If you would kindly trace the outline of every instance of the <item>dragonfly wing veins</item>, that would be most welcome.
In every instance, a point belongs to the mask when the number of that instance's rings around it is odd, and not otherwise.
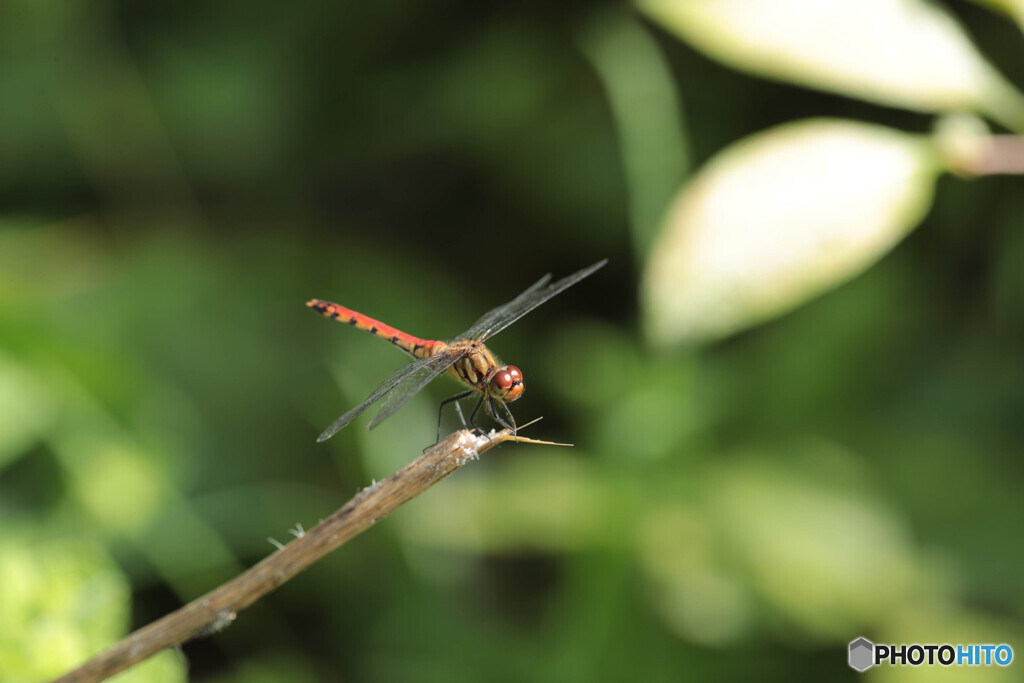
[[[401,381],[399,385],[387,395],[378,413],[374,417],[368,428],[373,429],[400,408],[416,394],[439,375],[443,373],[465,354],[442,354],[444,355],[431,357],[425,360],[435,360],[439,362],[425,364],[417,369],[406,378]]]
[[[372,392],[368,398],[351,410],[341,416],[318,436],[317,442],[323,442],[348,425],[364,411],[403,382],[419,372],[429,370],[431,378],[445,371],[458,358],[452,358],[445,356],[433,356],[417,360],[396,370],[390,375]]]
[[[566,289],[592,274],[607,263],[605,259],[545,287],[551,276],[545,276],[510,302],[487,313],[468,330],[455,339],[464,339],[485,340],[506,328],[531,311]]]

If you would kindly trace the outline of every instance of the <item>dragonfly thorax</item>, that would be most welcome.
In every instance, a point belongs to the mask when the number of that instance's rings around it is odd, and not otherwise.
[[[522,373],[516,366],[503,365],[481,341],[457,341],[447,345],[440,342],[434,342],[441,345],[435,352],[461,351],[461,357],[448,370],[457,378],[474,389],[492,398],[505,402],[514,401],[522,395],[524,388]]]

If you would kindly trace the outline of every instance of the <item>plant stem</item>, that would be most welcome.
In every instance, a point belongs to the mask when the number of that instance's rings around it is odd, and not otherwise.
[[[56,683],[92,683],[103,680],[167,648],[179,645],[190,639],[215,633],[230,625],[239,612],[421,493],[495,445],[516,438],[507,430],[491,435],[490,439],[464,430],[452,434],[388,478],[365,488],[328,518],[237,577],[177,610],[130,634],[112,647],[59,678]],[[519,441],[533,441],[519,437]]]

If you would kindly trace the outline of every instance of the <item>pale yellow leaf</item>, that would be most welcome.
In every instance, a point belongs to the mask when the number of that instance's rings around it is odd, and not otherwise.
[[[642,288],[646,330],[652,343],[666,345],[720,337],[785,311],[867,268],[912,229],[928,210],[939,163],[929,140],[875,125],[820,119],[788,124],[745,139],[715,156],[673,203],[651,255]]]
[[[654,19],[698,49],[734,67],[768,77],[925,112],[966,109],[983,110],[1013,128],[1024,122],[1024,98],[982,58],[959,26],[944,10],[932,3],[919,0],[705,0],[637,0],[640,7]]]

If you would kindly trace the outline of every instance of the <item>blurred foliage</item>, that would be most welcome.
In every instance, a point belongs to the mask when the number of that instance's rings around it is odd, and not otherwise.
[[[529,435],[577,444],[573,449],[505,446],[442,484],[242,614],[230,628],[121,674],[124,681],[490,680],[501,681],[854,680],[845,645],[859,634],[883,642],[1007,642],[1019,648],[1024,632],[1021,451],[1024,440],[1024,206],[1018,177],[966,177],[998,126],[1021,134],[1019,2],[933,4],[880,0],[868,35],[844,1],[794,21],[805,1],[766,0],[742,17],[728,3],[645,0],[637,10],[612,3],[422,3],[172,4],[11,0],[0,23],[0,560],[0,681],[42,681],[233,576],[271,551],[298,523],[311,528],[360,488],[410,460],[433,438],[437,403],[456,389],[443,378],[372,433],[363,419],[321,446],[314,437],[403,360],[392,347],[307,312],[307,298],[331,298],[417,335],[444,339],[548,272],[561,276],[607,256],[612,264],[495,337],[490,347],[524,369],[529,392],[512,408],[520,421],[546,416]],[[876,680],[932,679],[936,670],[879,669]],[[973,680],[1010,680],[1013,668],[969,671]],[[850,42],[834,40],[810,19],[849,29]],[[861,60],[880,36],[888,51]]]
[[[4,674],[4,680],[25,681],[57,676],[120,637],[127,625],[130,593],[125,577],[108,555],[95,543],[69,537],[37,539],[28,530],[20,532],[13,525],[5,526],[4,543],[0,550],[0,602],[4,607],[4,619],[0,621],[0,669]],[[119,681],[184,681],[184,663],[171,652],[164,652],[121,676]]]

